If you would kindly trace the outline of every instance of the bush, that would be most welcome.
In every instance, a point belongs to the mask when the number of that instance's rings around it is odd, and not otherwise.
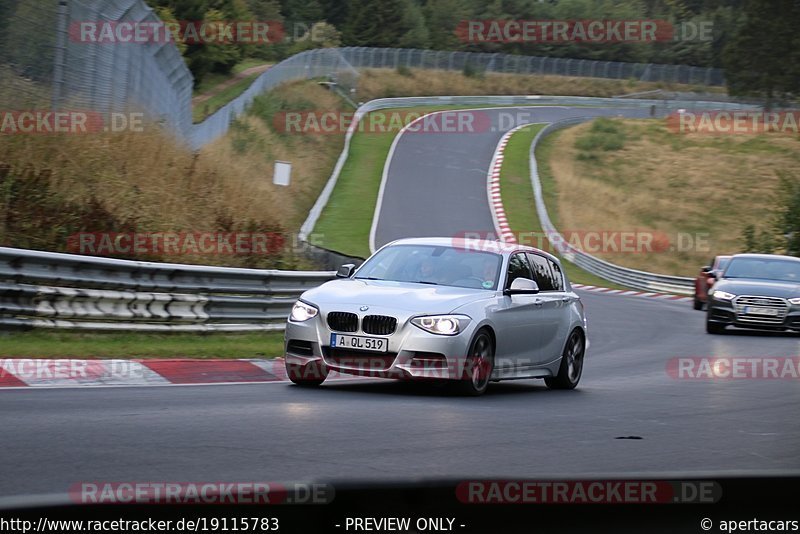
[[[462,73],[466,77],[481,79],[484,77],[484,73],[483,69],[479,68],[479,67],[471,63],[467,62],[464,66]]]
[[[598,150],[607,151],[615,151],[623,148],[626,141],[626,136],[618,122],[612,119],[604,118],[598,118],[592,124],[589,131],[577,138],[574,146],[579,150],[589,152]]]

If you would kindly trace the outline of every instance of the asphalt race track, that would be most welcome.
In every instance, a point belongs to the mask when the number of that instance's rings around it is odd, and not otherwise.
[[[374,234],[375,248],[399,238],[411,237],[460,236],[466,232],[495,233],[487,196],[487,174],[493,153],[504,133],[516,126],[528,123],[548,123],[580,116],[606,116],[649,117],[649,109],[581,108],[535,106],[518,108],[489,108],[475,112],[473,131],[465,127],[462,131],[446,133],[426,133],[424,125],[417,126],[422,132],[409,131],[401,134],[389,163],[379,215]]]
[[[706,335],[701,314],[686,304],[585,293],[592,344],[580,388],[571,392],[552,392],[535,380],[493,384],[483,398],[464,398],[427,384],[374,380],[341,381],[312,391],[284,383],[180,387],[7,390],[0,392],[3,457],[0,496],[66,492],[71,484],[82,481],[217,481],[354,479],[385,480],[480,476],[507,477],[642,473],[797,472],[800,467],[800,430],[796,420],[800,383],[796,380],[692,380],[671,378],[665,369],[670,358],[684,356],[792,356],[800,352],[800,337],[769,334]]]
[[[313,390],[282,383],[244,385],[0,390],[0,442],[3,448],[0,496],[63,493],[74,483],[85,481],[173,481],[410,480],[430,478],[540,477],[642,474],[800,473],[800,427],[797,414],[800,379],[697,380],[673,378],[667,371],[670,360],[682,357],[796,357],[800,352],[800,336],[737,332],[718,337],[705,334],[703,313],[691,310],[691,304],[583,292],[589,318],[591,346],[580,388],[570,392],[553,392],[536,380],[493,384],[483,398],[463,398],[432,384],[359,379],[331,383]],[[502,130],[481,134],[451,135],[403,135],[390,166],[376,242],[380,244],[403,235],[449,235],[461,231],[492,231],[485,183],[489,161]],[[531,123],[574,115],[619,113],[615,110],[540,108]]]

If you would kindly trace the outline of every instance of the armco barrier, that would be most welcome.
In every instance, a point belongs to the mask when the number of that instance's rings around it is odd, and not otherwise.
[[[593,119],[595,117],[577,117],[550,124],[538,132],[532,143],[529,155],[531,180],[534,191],[537,214],[543,231],[555,249],[566,259],[590,273],[620,285],[653,292],[664,292],[688,295],[694,294],[694,279],[646,272],[618,266],[590,255],[573,247],[558,232],[550,219],[544,202],[535,154],[536,145],[544,136],[557,130]]]
[[[189,332],[282,330],[292,305],[302,292],[332,279],[335,273],[324,271],[286,271],[231,268],[133,261],[16,249],[0,247],[0,328],[59,328],[93,330],[123,330]]]

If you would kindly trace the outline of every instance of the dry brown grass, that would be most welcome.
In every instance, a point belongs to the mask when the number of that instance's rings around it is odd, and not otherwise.
[[[677,233],[707,233],[709,248],[694,246],[688,250],[668,250],[662,253],[606,253],[598,256],[625,266],[657,272],[691,276],[715,254],[739,252],[743,246],[742,231],[748,223],[762,229],[770,224],[779,203],[778,194],[779,172],[795,172],[800,162],[800,143],[796,137],[777,134],[712,137],[700,134],[679,135],[668,132],[663,121],[626,120],[618,122],[628,138],[620,151],[592,151],[593,159],[583,159],[574,142],[588,132],[592,125],[587,124],[565,130],[547,139],[545,149],[555,186],[558,227],[565,230],[630,230],[661,232],[669,236],[671,246],[677,245]]]
[[[64,204],[85,205],[96,200],[121,228],[105,228],[100,220],[93,228],[90,221],[72,220],[86,215],[62,214],[65,231],[43,232],[37,239],[2,231],[4,244],[14,246],[25,245],[54,250],[66,250],[64,235],[79,226],[81,231],[190,232],[255,231],[295,231],[315,200],[341,149],[341,135],[283,135],[275,132],[264,117],[247,116],[229,134],[195,155],[156,127],[148,127],[144,132],[63,136],[0,136],[0,163],[10,167],[10,175],[16,178],[49,175],[49,188]],[[312,82],[281,87],[269,97],[291,110],[295,101],[311,102],[323,109],[335,109],[341,105],[338,98]],[[274,266],[278,258],[240,258],[227,256],[194,258],[164,256],[157,260]],[[274,160],[290,161],[293,165],[292,184],[287,188],[271,184]],[[41,207],[25,205],[23,213],[36,213]],[[27,199],[21,198],[16,201],[23,205]]]
[[[478,77],[469,77],[458,71],[439,71],[410,69],[410,75],[404,75],[393,69],[366,69],[359,78],[358,97],[360,101],[367,101],[375,98],[386,97],[436,95],[560,95],[610,97],[616,95],[660,89],[685,91],[695,89],[695,87],[685,85],[595,78],[542,75],[488,74]],[[702,90],[723,91],[723,88],[703,88]]]

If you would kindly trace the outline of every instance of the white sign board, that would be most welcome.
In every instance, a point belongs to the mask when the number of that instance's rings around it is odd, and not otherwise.
[[[289,186],[290,184],[292,163],[280,161],[276,161],[274,167],[273,181],[274,185]]]

